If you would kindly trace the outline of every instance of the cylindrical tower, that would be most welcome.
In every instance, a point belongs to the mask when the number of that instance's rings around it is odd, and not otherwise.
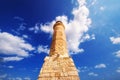
[[[79,77],[79,75],[76,68],[74,64],[74,62],[71,57],[69,57],[67,49],[67,45],[65,33],[65,28],[62,22],[61,21],[57,21],[54,25],[53,27],[54,31],[51,45],[49,56],[46,56],[44,60],[44,63],[40,71],[40,73],[38,77],[38,80],[80,80]]]
[[[53,27],[54,31],[52,41],[49,55],[52,56],[52,55],[56,55],[56,54],[60,56],[61,57],[68,57],[67,45],[66,40],[65,32],[65,28],[62,22],[61,21],[57,21],[54,25]]]

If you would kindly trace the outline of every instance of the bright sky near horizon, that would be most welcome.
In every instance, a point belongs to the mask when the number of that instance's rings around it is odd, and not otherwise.
[[[52,28],[54,23],[58,20],[62,21],[65,26],[65,31],[67,39],[67,43],[69,52],[69,54],[73,59],[77,69],[78,69],[79,75],[81,80],[120,80],[120,19],[120,4],[119,6],[120,0],[108,0],[110,1],[102,0],[47,0],[0,0],[0,80],[37,80],[38,75],[44,61],[44,57],[48,55],[51,42],[52,38],[53,28]]]

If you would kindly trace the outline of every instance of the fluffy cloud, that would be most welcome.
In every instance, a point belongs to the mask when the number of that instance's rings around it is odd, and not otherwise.
[[[24,80],[20,77],[15,77],[17,78],[8,78],[8,80]]]
[[[102,6],[100,8],[101,11],[104,11],[105,8]]]
[[[22,80],[22,78],[20,77],[16,77],[16,80]]]
[[[8,68],[12,69],[13,68],[15,67],[13,66],[8,66]]]
[[[17,77],[13,78],[8,78],[8,80],[31,80],[31,78],[27,77],[22,78],[20,77]]]
[[[3,61],[7,62],[8,61],[19,61],[25,58],[21,57],[15,56],[17,57],[3,57]]]
[[[93,0],[93,3],[92,1],[91,5],[95,5],[95,4],[97,0]]]
[[[79,48],[80,44],[85,41],[82,40],[85,40],[89,38],[89,36],[85,36],[87,37],[83,39],[84,34],[85,35],[89,28],[91,23],[91,19],[87,17],[89,16],[89,10],[86,6],[86,1],[84,0],[78,0],[78,2],[79,6],[75,8],[73,8],[72,13],[74,17],[73,18],[73,19],[68,20],[68,17],[64,15],[62,16],[58,16],[55,18],[56,19],[52,21],[45,24],[41,24],[40,26],[40,30],[46,33],[48,33],[52,34],[53,32],[53,28],[52,28],[55,22],[59,20],[63,22],[65,26],[66,30],[65,31],[67,36],[68,48],[70,52],[70,53],[74,54],[75,53],[79,53],[84,51],[83,49]],[[39,28],[38,26],[36,27],[35,25],[35,27],[30,29],[32,32],[32,29],[35,33],[38,32]]]
[[[35,26],[36,27],[33,27],[29,28],[29,31],[34,31],[34,33],[37,33],[41,30],[40,29],[38,25],[37,23]]]
[[[85,34],[81,39],[81,42],[84,42],[88,40],[95,40],[95,35],[93,34],[90,36],[89,34]]]
[[[99,64],[94,67],[96,68],[106,68],[106,65],[104,64]]]
[[[31,78],[27,77],[25,77],[24,80],[31,80]]]
[[[116,37],[110,37],[111,42],[114,44],[120,44],[120,37],[114,38]]]
[[[16,30],[21,31],[22,31],[26,29],[25,25],[27,24],[25,23],[21,23],[18,29]]]
[[[120,58],[120,50],[118,50],[118,51],[114,53],[116,57]]]
[[[24,19],[22,17],[16,16],[15,15],[14,19],[17,20],[23,21]]]
[[[29,53],[28,52],[34,49],[31,44],[27,43],[26,42],[25,40],[17,36],[15,36],[11,34],[6,32],[2,32],[1,34],[0,32],[0,45],[1,43],[0,50],[0,54],[1,54],[5,55],[10,56],[8,55],[13,56],[15,57],[4,57],[3,60],[7,61],[11,60],[9,61],[15,61],[13,60],[17,61],[22,60],[24,56],[25,57],[28,57],[29,55]]]
[[[110,37],[111,42],[114,44],[120,44],[120,37],[115,37],[117,38],[113,37]],[[116,51],[118,52],[114,52],[114,55],[119,58],[120,58],[120,50]]]
[[[41,52],[46,53],[48,54],[49,51],[48,46],[45,46],[39,45],[37,51],[39,53],[43,53]]]
[[[115,71],[119,73],[120,73],[120,67],[118,67],[119,68]]]
[[[22,37],[27,39],[29,37],[26,35],[22,35]]]
[[[82,66],[84,67],[79,67],[77,68],[78,72],[85,72],[89,71],[89,68],[86,66]]]
[[[2,74],[1,76],[0,74],[0,79],[2,80],[6,78],[7,76],[7,74]]]
[[[78,67],[77,70],[79,72],[81,72],[80,67]]]
[[[91,72],[87,74],[90,76],[97,76],[99,75],[93,72]]]

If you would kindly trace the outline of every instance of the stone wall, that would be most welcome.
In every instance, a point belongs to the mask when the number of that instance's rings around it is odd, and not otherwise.
[[[40,74],[38,80],[79,80],[79,76],[76,68],[75,67],[74,63],[72,59],[73,58],[68,57],[60,58],[58,56],[55,56],[51,57],[47,57],[46,56],[45,61],[42,68],[41,69]]]

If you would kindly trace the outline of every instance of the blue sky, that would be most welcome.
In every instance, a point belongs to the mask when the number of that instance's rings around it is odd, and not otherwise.
[[[45,56],[47,56],[48,55],[52,37],[52,33],[53,33],[52,27],[55,22],[55,21],[60,20],[64,23],[66,29],[65,30],[65,34],[66,32],[68,46],[69,54],[73,59],[80,76],[81,80],[120,80],[120,25],[120,21],[119,23],[120,15],[120,4],[119,6],[120,1],[118,0],[108,0],[110,1],[102,0],[51,0],[53,1],[47,0],[10,0],[1,0],[0,3],[0,59],[0,80],[36,80],[39,74],[40,69],[42,66]]]

